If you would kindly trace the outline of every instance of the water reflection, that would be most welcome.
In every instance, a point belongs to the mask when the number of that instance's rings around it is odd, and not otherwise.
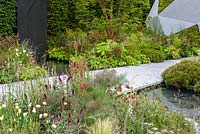
[[[153,90],[149,91],[146,93],[147,95],[150,99],[155,98],[159,99],[162,103],[164,103],[167,108],[178,111],[178,112],[182,112],[190,116],[191,117],[197,116],[200,117],[200,95],[195,93],[189,92],[178,91],[176,90],[164,88],[160,88]]]

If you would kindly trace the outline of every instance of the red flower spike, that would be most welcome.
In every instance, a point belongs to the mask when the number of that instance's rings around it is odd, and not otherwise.
[[[76,41],[73,45],[74,49],[77,50],[78,48],[78,43]]]
[[[45,89],[47,94],[49,92],[49,88],[47,84],[45,84]]]
[[[84,107],[80,110],[79,115],[82,116],[85,109],[85,107]]]
[[[85,84],[83,83],[81,83],[80,86],[81,89],[85,89]]]
[[[69,67],[72,68],[76,67],[75,66],[75,65],[74,61],[70,61],[69,63]]]
[[[24,94],[25,99],[27,104],[28,104],[28,98],[27,94]]]
[[[130,89],[130,85],[128,83],[124,86],[128,89]]]
[[[72,96],[76,95],[75,94],[75,90],[73,88],[72,90]]]
[[[82,63],[82,67],[85,68],[87,67],[87,64],[85,60],[83,60]]]
[[[83,72],[80,70],[78,74],[80,79],[81,78],[83,77]]]
[[[58,79],[61,84],[62,82],[62,80],[59,74]]]
[[[47,102],[47,95],[45,94],[44,93],[43,98],[44,102],[48,103]]]
[[[67,85],[72,77],[72,74],[71,73],[67,73],[68,78],[67,79],[66,83]]]
[[[54,115],[53,120],[55,124],[58,120],[58,115]]]
[[[61,112],[65,111],[64,110],[64,107],[65,97],[63,97],[61,101]]]
[[[80,123],[80,119],[77,119],[76,124],[78,125]]]

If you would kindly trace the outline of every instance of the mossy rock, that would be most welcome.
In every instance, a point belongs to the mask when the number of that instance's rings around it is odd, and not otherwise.
[[[153,62],[163,62],[165,60],[165,56],[164,52],[158,50],[152,49],[144,49],[140,51],[142,52],[141,53],[145,55],[146,55],[146,57],[150,58],[150,61]]]
[[[185,61],[180,62],[175,65],[170,67],[163,72],[162,77],[164,82],[167,86],[172,87],[176,89],[183,89],[195,91],[197,92],[200,91],[200,89],[195,88],[200,80],[200,62],[198,61],[185,60]]]

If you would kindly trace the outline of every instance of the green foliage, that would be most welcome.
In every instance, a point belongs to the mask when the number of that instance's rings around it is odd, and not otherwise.
[[[65,31],[67,27],[72,26],[70,25],[75,23],[70,23],[75,21],[73,15],[74,11],[73,7],[74,8],[73,4],[74,0],[58,0],[60,1],[54,0],[49,0],[48,3],[48,34],[52,36],[56,36],[54,35],[60,36],[60,34],[65,33]]]
[[[16,0],[1,0],[0,5],[1,5],[0,8],[0,28],[1,26],[0,33],[0,38],[7,35],[10,35],[16,32]]]
[[[28,47],[28,42],[24,41],[24,42],[20,44],[18,43],[18,39],[10,38],[6,38],[8,39],[2,40],[0,47],[0,83],[5,83],[17,81],[21,80],[34,79],[38,78],[39,77],[44,77],[46,73],[45,69],[38,66],[37,66],[33,57],[32,52]]]
[[[160,12],[168,6],[173,0],[160,0],[159,3],[159,12]]]
[[[19,75],[19,79],[21,80],[25,80],[36,79],[41,77],[45,77],[46,73],[46,70],[43,68],[36,65],[32,65],[30,66],[22,67],[21,71]]]
[[[177,89],[181,89],[194,90],[194,87],[197,82],[200,81],[200,65],[199,61],[189,61],[185,60],[187,61],[183,61],[175,65],[170,67],[163,72],[162,77],[166,85],[169,86],[173,87]]]
[[[99,0],[74,0],[70,1],[64,0],[60,1],[50,0],[49,2],[48,25],[49,23],[48,31],[50,36],[60,36],[65,33],[66,29],[75,29],[79,28],[84,31],[89,32],[87,31],[95,30],[98,32],[103,32],[107,37],[109,39],[123,40],[124,36],[134,30],[138,29],[142,29],[145,20],[150,8],[149,0],[142,1],[126,0],[109,1]]]
[[[159,101],[154,98],[150,99],[141,94],[137,95],[136,93],[131,93],[127,95],[121,95],[121,97],[118,96],[114,102],[115,110],[115,112],[112,123],[114,127],[112,128],[118,128],[113,130],[114,133],[134,133],[138,134],[143,133],[173,133],[180,134],[184,133],[187,134],[194,133],[194,129],[193,125],[186,121],[184,116],[180,114],[173,111],[167,110],[165,106]],[[116,86],[114,92],[118,91],[121,88]]]
[[[66,33],[61,36],[58,37],[54,36],[50,37],[48,43],[49,43],[48,58],[53,59],[55,59],[63,61],[69,61],[70,59],[70,55],[74,55],[75,51],[74,46],[74,44],[77,44],[77,48],[79,53],[83,53],[90,49],[93,46],[89,44],[90,37],[88,37],[88,35],[86,33],[79,29],[74,30],[70,29],[66,29]]]
[[[67,80],[63,77],[60,76],[52,78],[47,84],[43,81],[39,80],[33,83],[27,91],[23,86],[19,87],[18,95],[12,94],[11,93],[5,96],[0,102],[0,128],[0,133],[9,133],[13,132],[18,133],[56,133],[54,134],[69,133],[73,134],[82,133],[104,133],[103,131],[110,133],[149,133],[149,132],[153,133],[167,131],[167,133],[186,134],[194,133],[193,125],[188,121],[186,121],[184,115],[167,110],[163,104],[156,100],[152,99],[150,100],[142,95],[138,95],[135,93],[126,94],[119,96],[117,92],[121,92],[122,87],[122,83],[118,83],[114,90],[108,90],[105,86],[101,86],[101,80],[96,83],[86,75],[80,75],[80,71],[87,72],[87,67],[86,62],[74,55],[75,59],[69,63],[70,68],[67,76]],[[97,124],[96,121],[101,118],[103,121]],[[110,74],[114,77],[113,72],[109,73],[106,72],[106,76]],[[107,84],[103,81],[104,85],[109,85],[109,83]],[[104,119],[110,119],[107,121]],[[102,125],[101,123],[107,123]],[[128,85],[126,85],[127,89]]]
[[[146,55],[146,57],[150,58],[150,61],[153,62],[161,62],[165,60],[165,56],[164,52],[158,50],[150,49],[142,49],[141,52],[142,54]]]
[[[94,48],[86,54],[87,58],[89,66],[90,66],[95,69],[102,68],[110,68],[118,66],[135,65],[137,65],[143,63],[149,63],[149,59],[138,51],[134,51],[132,47],[128,45],[122,43],[120,44],[111,40],[107,40],[106,42],[103,42],[96,44],[95,48]]]
[[[67,49],[66,51],[66,48],[60,47],[61,48],[56,47],[48,50],[49,58],[51,59],[55,59],[63,61],[69,61],[70,57],[70,54]]]

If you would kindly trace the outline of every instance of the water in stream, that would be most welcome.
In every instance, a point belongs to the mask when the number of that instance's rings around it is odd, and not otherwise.
[[[149,98],[155,97],[159,99],[162,103],[164,103],[167,108],[178,111],[178,112],[182,112],[186,114],[190,117],[200,117],[200,95],[195,93],[189,92],[177,91],[177,90],[162,88],[157,88],[159,89],[152,90],[146,93]]]

